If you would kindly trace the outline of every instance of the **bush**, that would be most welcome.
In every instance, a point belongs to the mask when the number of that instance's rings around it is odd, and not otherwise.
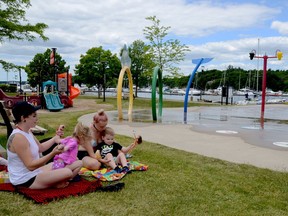
[[[0,84],[0,88],[5,92],[9,91],[8,90],[8,84]]]
[[[16,92],[17,90],[17,85],[13,84],[0,84],[0,88],[5,92]]]

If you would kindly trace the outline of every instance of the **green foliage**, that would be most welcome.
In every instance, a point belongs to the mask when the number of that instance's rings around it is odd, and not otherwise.
[[[0,44],[7,40],[26,40],[31,41],[35,40],[37,35],[44,40],[49,40],[44,34],[44,30],[49,26],[43,23],[38,23],[34,25],[30,24],[26,19],[25,14],[26,16],[26,11],[31,5],[29,0],[1,0],[0,7]],[[4,67],[5,70],[9,70],[9,67],[7,68],[4,61],[0,61],[0,62]],[[11,64],[12,68],[17,65]]]
[[[151,54],[147,51],[149,51],[149,46],[147,46],[144,42],[140,40],[135,40],[132,44],[128,49],[129,51],[129,55],[131,59],[131,72],[134,80],[133,83],[136,87],[136,89],[138,88],[139,84],[142,86],[148,86],[151,84],[147,82],[147,76],[150,77],[152,76],[152,72],[155,65],[153,61],[152,62]],[[123,49],[121,49],[120,54],[121,57]],[[135,96],[137,97],[137,91]]]
[[[66,61],[62,59],[61,55],[56,52],[55,58],[56,66],[50,65],[50,57],[51,51],[52,50],[48,49],[43,53],[39,53],[34,56],[34,57],[25,68],[28,78],[27,82],[28,81],[31,86],[34,87],[38,84],[42,85],[42,82],[49,80],[55,81],[55,77],[54,73],[58,74],[66,72],[69,68],[70,67],[65,67]]]
[[[113,86],[113,87],[117,85],[117,79],[119,75],[121,68],[121,63],[115,53],[113,56],[110,50],[104,50],[101,45],[100,47],[95,47],[88,50],[85,55],[80,55],[80,64],[75,66],[75,74],[78,75],[74,78],[74,82],[76,79],[78,82],[87,84],[88,86],[92,86],[96,85],[99,90],[103,87],[104,81],[104,71],[106,76],[106,87]]]
[[[22,66],[18,66],[12,63],[8,62],[5,61],[0,59],[0,64],[1,64],[3,69],[7,72],[12,71],[16,72],[22,69],[24,69],[24,67]]]
[[[239,68],[233,68],[231,65],[227,70],[223,71],[218,70],[214,69],[213,70],[201,71],[197,72],[193,80],[191,87],[193,87],[201,90],[214,89],[220,86],[228,85],[235,89],[240,89],[245,87],[249,87],[253,90],[257,90],[257,72],[259,77],[258,80],[258,90],[262,90],[262,71],[253,70],[247,71],[243,69]],[[267,70],[267,87],[275,91],[281,90],[287,93],[288,89],[288,71],[278,71]],[[176,77],[166,76],[162,79],[165,86],[169,86],[171,88],[177,87],[182,88],[186,88],[190,77],[190,75],[184,76]]]
[[[157,16],[151,16],[146,18],[148,20],[152,22],[152,25],[144,28],[143,31],[146,39],[148,39],[150,43],[150,47],[149,51],[152,57],[152,59],[160,68],[163,71],[169,72],[173,75],[177,75],[180,69],[181,68],[174,66],[183,61],[185,56],[185,52],[189,52],[188,46],[181,44],[179,40],[167,39],[168,31],[171,27],[160,26],[160,20],[155,17]]]
[[[267,77],[268,81],[266,82],[269,82],[269,88],[273,90],[274,89],[284,90],[288,90],[287,79],[286,80],[286,84],[285,86],[285,82],[282,78],[282,75],[279,71],[273,72],[269,70],[267,72]],[[286,73],[287,75],[287,72]]]
[[[44,40],[49,39],[44,35],[44,31],[48,26],[43,23],[38,23],[32,26],[30,23],[26,23],[27,21],[25,17],[26,11],[31,5],[29,0],[2,0],[0,6],[1,6],[0,13],[0,41],[1,44],[5,39],[12,40],[25,40],[32,41],[36,38],[35,34],[40,36]]]
[[[2,91],[7,92],[14,92],[14,94],[17,90],[17,86],[16,85],[4,84],[0,84],[0,89],[1,87]]]

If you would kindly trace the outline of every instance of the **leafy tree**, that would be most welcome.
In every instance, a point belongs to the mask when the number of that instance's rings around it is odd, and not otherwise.
[[[144,32],[145,38],[149,40],[150,44],[150,48],[149,51],[152,56],[153,61],[160,67],[161,71],[165,71],[169,72],[173,75],[178,75],[181,68],[174,66],[184,60],[185,52],[189,51],[188,46],[180,44],[180,40],[167,39],[168,31],[171,27],[160,26],[160,20],[155,17],[157,16],[151,16],[146,18],[148,20],[152,22],[152,26],[148,26],[144,28]]]
[[[29,84],[33,87],[37,86],[37,85],[41,86],[43,82],[48,80],[57,81],[57,77],[55,80],[55,75],[58,74],[65,72],[69,69],[69,67],[65,67],[66,63],[66,61],[62,59],[62,58],[56,51],[55,60],[55,67],[54,65],[50,65],[50,57],[51,51],[52,50],[48,49],[43,53],[39,53],[35,55],[32,61],[31,60],[27,66],[26,64],[25,70],[27,74]]]
[[[75,74],[80,77],[75,77],[74,79],[86,84],[90,87],[95,85],[98,89],[98,97],[100,97],[100,91],[104,86],[107,87],[112,86],[116,86],[117,78],[121,69],[121,64],[119,58],[114,54],[113,56],[110,50],[104,50],[101,45],[100,47],[95,47],[88,50],[85,55],[80,55],[80,64],[75,66]]]
[[[44,31],[48,26],[43,23],[39,23],[32,25],[27,21],[25,16],[26,14],[25,10],[31,7],[30,0],[1,0],[0,7],[0,44],[4,43],[5,40],[24,40],[33,41],[37,35],[45,41],[49,39],[44,35]],[[8,71],[14,68],[18,69],[17,65],[1,60],[0,64],[2,64],[4,70]]]
[[[285,84],[279,75],[279,71],[278,73],[274,71],[268,70],[267,73],[267,85],[268,83],[270,84],[266,86],[274,91],[283,90],[285,89]]]
[[[216,69],[199,72],[196,74],[197,78],[197,88],[201,90],[214,89],[220,86],[227,85],[231,87],[235,90],[240,88],[249,87],[249,79],[251,79],[250,84],[250,90],[256,90],[256,78],[257,70],[246,71],[240,68],[233,68],[233,66],[228,66],[227,70],[221,71]],[[267,88],[277,91],[281,90],[288,93],[288,71],[278,71],[280,70],[273,71],[269,68],[267,71]],[[163,84],[172,88],[176,87],[181,88],[186,88],[190,76],[175,77],[169,76],[163,76]],[[261,92],[262,86],[262,77],[263,71],[258,71],[259,77],[259,84],[258,88]],[[227,79],[225,80],[226,84],[224,82],[224,73]],[[194,85],[195,79],[192,84]]]
[[[15,71],[22,69],[24,69],[24,67],[22,66],[18,66],[12,63],[7,62],[3,60],[0,60],[0,64],[2,64],[2,68],[6,71],[14,70]]]
[[[283,83],[283,87],[278,89],[281,90],[285,92],[288,92],[288,71],[280,70],[281,71],[276,71],[277,76],[278,76]],[[268,77],[268,74],[267,75]]]
[[[12,63],[7,62],[2,60],[0,60],[0,64],[2,64],[2,68],[7,72],[11,71],[16,72],[18,72],[20,76],[19,75],[20,81],[20,86],[22,85],[21,72],[22,69],[25,69],[25,67],[16,65]],[[17,90],[16,88],[15,92]]]

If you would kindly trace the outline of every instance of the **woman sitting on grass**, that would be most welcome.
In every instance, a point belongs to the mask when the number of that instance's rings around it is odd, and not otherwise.
[[[79,147],[78,156],[79,159],[82,159],[83,165],[84,167],[92,170],[96,170],[100,169],[101,165],[101,164],[96,158],[94,153],[97,145],[98,143],[102,142],[102,138],[103,132],[104,131],[106,127],[108,122],[108,118],[106,114],[103,109],[101,109],[95,114],[93,118],[93,122],[90,127],[92,133],[92,137],[93,139],[92,143],[82,146]]]
[[[69,184],[69,180],[74,178],[78,173],[82,166],[82,161],[76,161],[69,166],[61,169],[52,170],[52,163],[45,165],[54,156],[63,152],[63,145],[61,144],[55,147],[51,152],[41,158],[39,154],[50,148],[55,143],[59,143],[61,137],[56,136],[45,142],[40,144],[36,137],[32,133],[30,129],[36,126],[38,119],[36,111],[41,107],[36,107],[24,101],[16,103],[12,110],[16,125],[16,127],[8,138],[7,146],[8,162],[8,169],[10,182],[15,186],[20,187],[25,187],[33,189],[42,189],[52,187],[62,188]]]

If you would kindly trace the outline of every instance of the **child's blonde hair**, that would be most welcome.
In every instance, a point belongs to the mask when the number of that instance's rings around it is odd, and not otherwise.
[[[79,140],[88,140],[92,139],[92,135],[89,127],[85,125],[80,122],[79,121],[75,127],[75,129],[73,135],[75,137]]]
[[[106,127],[104,131],[103,132],[103,136],[108,135],[114,136],[115,134],[114,130],[110,127]]]

